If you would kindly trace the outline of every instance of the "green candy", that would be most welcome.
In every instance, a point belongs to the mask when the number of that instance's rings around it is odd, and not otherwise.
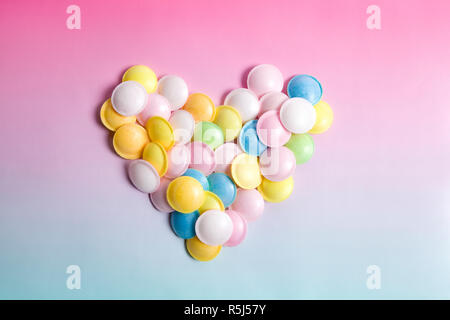
[[[312,138],[309,134],[306,133],[302,134],[292,134],[290,140],[284,145],[288,148],[293,152],[296,158],[296,164],[302,164],[308,161],[312,156],[314,152],[314,142]]]
[[[224,143],[224,135],[222,130],[219,126],[214,123],[207,121],[203,121],[197,123],[194,130],[193,141],[200,141],[208,145],[213,149],[216,148]]]

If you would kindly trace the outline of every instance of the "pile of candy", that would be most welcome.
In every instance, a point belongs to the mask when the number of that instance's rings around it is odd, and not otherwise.
[[[209,261],[216,257],[224,246],[236,246],[242,242],[247,233],[247,222],[254,221],[263,213],[264,201],[279,202],[288,198],[293,191],[294,183],[292,176],[297,165],[309,161],[314,151],[314,141],[308,133],[317,134],[326,131],[333,121],[333,112],[327,103],[321,100],[323,87],[314,77],[307,75],[297,75],[289,81],[286,94],[282,93],[284,79],[279,69],[272,65],[264,64],[255,67],[248,73],[247,88],[235,89],[227,95],[223,105],[217,107],[209,97],[202,93],[190,93],[184,79],[174,75],[163,76],[159,81],[152,70],[142,65],[133,66],[124,73],[122,83],[116,86],[111,97],[102,106],[100,116],[105,127],[114,132],[113,145],[118,155],[131,161],[128,168],[129,179],[137,189],[148,194],[155,208],[160,211],[171,214],[171,226],[177,236],[186,240],[186,247],[192,257],[201,261]]]

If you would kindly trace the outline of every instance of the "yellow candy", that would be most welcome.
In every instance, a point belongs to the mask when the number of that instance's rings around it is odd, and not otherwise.
[[[216,124],[221,128],[224,134],[225,140],[227,142],[235,139],[239,134],[242,127],[242,120],[239,112],[234,108],[230,106],[223,105],[216,108],[214,122]]]
[[[264,199],[269,202],[274,202],[274,203],[283,201],[287,199],[291,194],[293,190],[294,184],[294,180],[292,176],[284,180],[276,182],[269,180],[263,177],[262,182],[258,187],[258,190],[262,195]]]
[[[201,261],[209,261],[213,259],[220,253],[222,246],[210,246],[203,243],[195,236],[195,237],[186,240],[186,247],[190,255],[195,259]]]
[[[167,200],[170,206],[175,210],[182,213],[190,213],[196,210],[198,210],[203,203],[205,198],[205,193],[203,188],[200,182],[192,177],[186,176],[182,176],[173,180],[169,185],[167,189]]]
[[[168,169],[168,159],[167,154],[164,148],[159,143],[155,142],[149,142],[145,147],[143,151],[142,158],[152,164],[158,173],[160,177],[164,176]]]
[[[213,102],[207,95],[200,93],[192,93],[188,98],[183,108],[185,110],[192,114],[193,117],[196,122],[201,121],[210,121],[214,120],[215,106]]]
[[[217,210],[224,211],[225,209],[223,203],[219,197],[215,194],[209,191],[205,191],[205,198],[203,203],[199,209],[198,210],[200,214],[208,210]]]
[[[253,189],[259,186],[261,182],[261,175],[257,157],[250,155],[246,153],[242,153],[234,158],[231,165],[231,174],[233,179],[238,186],[244,189]]]
[[[146,130],[141,126],[132,122],[131,124],[125,124],[118,128],[114,135],[113,140],[113,144],[114,148],[118,155],[126,159],[137,159],[141,157],[143,149],[149,141],[149,139]]]
[[[119,114],[114,110],[111,103],[111,99],[106,100],[101,107],[100,116],[103,125],[108,129],[112,131],[116,131],[119,127],[125,124],[132,123],[136,123],[136,116],[131,116],[127,117]]]
[[[310,129],[309,133],[314,134],[318,134],[322,133],[326,131],[330,128],[334,118],[333,112],[330,106],[324,101],[322,100],[317,103],[314,107],[316,111],[316,120],[315,124],[311,130]]]
[[[136,65],[129,68],[124,74],[122,80],[123,82],[131,80],[135,81],[143,85],[147,92],[150,93],[156,91],[157,85],[157,79],[156,75],[153,70],[152,70],[146,66],[142,65]]]
[[[153,142],[157,142],[163,146],[167,151],[173,146],[174,142],[174,137],[173,128],[167,120],[163,118],[158,116],[154,116],[148,120],[145,126],[151,141]]]

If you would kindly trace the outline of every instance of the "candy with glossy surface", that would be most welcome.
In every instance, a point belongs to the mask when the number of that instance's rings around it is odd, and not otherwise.
[[[260,109],[260,105],[257,97],[255,93],[248,89],[243,88],[239,88],[231,91],[225,98],[224,105],[228,105],[234,107],[240,114],[241,118],[243,122],[253,119],[258,115]]]
[[[123,82],[131,80],[139,83],[144,86],[144,87],[148,93],[152,93],[156,90],[158,81],[156,75],[153,70],[148,67],[144,65],[136,65],[129,68],[124,74],[122,78]]]
[[[149,140],[146,130],[141,126],[135,123],[131,123],[120,126],[116,131],[113,138],[113,146],[117,154],[122,157],[126,159],[137,159],[141,157],[143,151]]]
[[[262,194],[255,189],[249,189],[249,190],[238,188],[236,198],[234,202],[231,206],[231,209],[237,212],[244,218],[249,222],[257,220],[263,213],[264,209],[264,200]]]
[[[112,93],[111,100],[112,105],[115,111],[120,114],[124,116],[133,116],[138,114],[144,109],[147,104],[148,100],[148,95],[146,89],[139,83],[135,81],[125,81],[116,86]]]
[[[233,224],[230,216],[221,211],[217,210],[209,210],[201,214],[197,220],[195,225],[195,229],[196,235],[200,241],[208,245],[213,246],[221,245],[228,241],[232,235],[233,229]]]
[[[208,180],[210,188],[210,191],[214,193],[219,196],[222,201],[224,206],[227,207],[231,205],[235,199],[237,190],[236,186],[232,180],[226,174],[222,173],[213,173],[208,176]]]
[[[188,97],[188,89],[187,85],[184,80],[180,77],[175,75],[166,75],[161,78],[158,83],[157,92],[163,96],[166,97],[170,104],[172,110],[176,110],[182,107],[185,103]]]
[[[282,124],[277,110],[270,110],[261,115],[257,123],[256,128],[257,133],[258,137],[262,143],[268,146],[273,147],[279,147],[287,143],[291,135],[291,134]]]
[[[305,133],[312,129],[316,121],[316,112],[313,106],[310,102],[305,99],[301,98],[291,98],[283,103],[280,109],[280,118],[281,122],[286,129],[293,133],[302,134],[300,133]]]
[[[199,216],[199,211],[193,211],[195,212],[187,213],[173,212],[170,217],[170,221],[172,229],[177,236],[184,239],[189,239],[195,237],[195,224]]]
[[[243,153],[237,156],[236,156],[232,163],[231,168],[231,174],[234,181],[238,186],[244,189],[253,189],[257,187],[261,182],[261,175],[257,157],[250,155],[246,153]]]
[[[119,114],[114,110],[111,103],[111,99],[106,100],[101,107],[100,116],[103,125],[108,129],[112,131],[116,131],[119,127],[125,124],[132,123],[136,123],[136,116],[131,116],[127,117]]]
[[[284,81],[281,73],[279,69],[273,65],[269,64],[262,64],[253,68],[249,73],[247,79],[247,87],[254,92],[258,97],[271,91],[279,92],[282,90]]]
[[[187,240],[186,241],[186,248],[190,255],[195,259],[199,261],[208,261],[212,260],[217,257],[221,250],[222,246],[210,246],[201,242],[196,236],[192,238]]]
[[[172,208],[176,211],[183,213],[190,213],[196,210],[198,210],[204,201],[205,193],[202,186],[199,181],[191,177],[185,176],[181,176],[171,181],[167,189],[167,201]]]

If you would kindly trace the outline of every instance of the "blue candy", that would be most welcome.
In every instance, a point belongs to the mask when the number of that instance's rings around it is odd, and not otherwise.
[[[237,189],[234,183],[226,174],[222,173],[214,173],[210,175],[209,174],[208,178],[210,189],[210,191],[216,194],[222,201],[224,206],[227,207],[231,205],[234,201],[236,197]]]
[[[322,96],[322,87],[317,79],[309,75],[297,75],[292,78],[289,82],[287,88],[287,93],[290,98],[299,97],[306,99],[314,105],[319,102]]]
[[[198,170],[190,168],[185,171],[185,173],[181,176],[187,176],[192,177],[200,182],[202,186],[205,191],[209,191],[209,183],[207,178],[203,173]]]
[[[239,144],[242,150],[247,153],[254,156],[258,156],[264,152],[267,148],[267,146],[261,142],[257,134],[256,127],[258,120],[251,120],[246,123],[242,128],[238,140]]]
[[[171,226],[176,235],[184,239],[188,239],[192,238],[196,235],[195,230],[195,225],[197,220],[199,216],[199,211],[193,211],[195,212],[184,214],[186,213],[174,212],[172,213],[170,219]]]

